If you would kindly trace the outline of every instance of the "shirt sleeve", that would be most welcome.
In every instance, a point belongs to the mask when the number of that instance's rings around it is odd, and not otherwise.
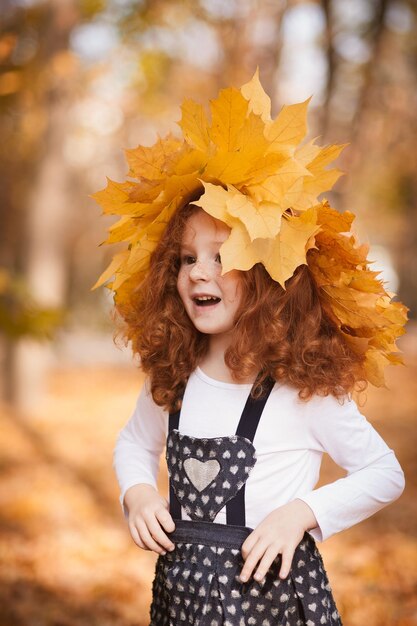
[[[136,405],[132,415],[118,435],[114,451],[113,465],[120,487],[120,502],[125,514],[124,497],[127,490],[135,484],[144,483],[153,485],[156,489],[160,457],[165,445],[167,426],[167,413],[162,408],[155,404],[150,393],[148,380],[146,380],[138,397]]]
[[[333,396],[317,399],[311,401],[316,404],[317,411],[313,410],[309,417],[312,434],[322,452],[327,452],[334,461],[348,473],[345,477],[316,489],[300,497],[313,510],[319,526],[309,532],[316,540],[321,541],[367,518],[399,497],[403,491],[405,483],[402,469],[394,453],[374,428],[359,411],[354,401],[346,399],[342,405]]]

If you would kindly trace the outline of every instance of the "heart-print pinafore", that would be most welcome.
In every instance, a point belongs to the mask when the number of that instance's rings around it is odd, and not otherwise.
[[[191,624],[197,626],[316,626],[323,625],[342,626],[320,554],[311,535],[306,533],[295,551],[291,572],[285,580],[278,579],[281,557],[277,556],[263,581],[257,582],[251,577],[247,583],[240,582],[239,575],[244,564],[240,548],[252,529],[245,526],[245,485],[256,462],[256,452],[253,442],[262,412],[275,382],[270,379],[264,396],[255,400],[249,394],[235,434],[227,437],[197,438],[181,434],[179,430],[180,411],[170,414],[166,454],[170,483],[170,512],[177,526],[169,536],[175,545],[174,551],[158,557],[153,585],[150,626],[176,626]],[[213,523],[217,513],[226,506],[226,524]],[[181,507],[185,510],[191,520],[181,520]]]

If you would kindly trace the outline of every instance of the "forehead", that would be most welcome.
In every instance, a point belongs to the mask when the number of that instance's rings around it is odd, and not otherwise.
[[[222,244],[228,237],[231,229],[223,222],[214,218],[208,214],[202,209],[200,209],[188,219],[185,226],[181,242],[182,245],[187,245],[199,243],[203,243]]]

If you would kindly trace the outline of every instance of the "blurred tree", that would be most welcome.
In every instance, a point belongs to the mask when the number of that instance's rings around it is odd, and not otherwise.
[[[19,332],[12,332],[14,326],[4,326],[9,335],[3,360],[4,380],[8,381],[4,390],[6,397],[12,400],[19,396],[18,381],[30,391],[30,381],[19,381],[20,358],[26,359],[21,345],[17,358],[17,339],[35,333],[36,325],[42,320],[57,323],[59,315],[54,316],[51,307],[62,307],[64,303],[65,247],[66,215],[70,199],[65,188],[65,165],[62,161],[62,140],[65,127],[65,111],[68,98],[66,74],[71,74],[71,61],[67,52],[69,35],[78,18],[75,3],[71,0],[35,4],[27,10],[7,2],[0,37],[0,49],[2,53],[2,73],[0,77],[0,125],[2,140],[0,159],[2,181],[0,185],[1,254],[0,263],[11,272],[24,275],[30,291],[40,304],[32,318],[21,310]],[[42,352],[38,350],[34,371],[42,371]]]
[[[340,137],[343,141],[350,140],[351,146],[344,157],[349,176],[340,183],[339,208],[353,205],[362,218],[372,241],[388,246],[393,252],[396,269],[399,275],[399,296],[411,309],[411,317],[417,313],[417,273],[416,269],[417,229],[417,162],[414,145],[417,134],[417,61],[416,31],[417,9],[413,1],[381,0],[355,0],[350,3],[333,0],[321,0],[326,23],[325,47],[328,61],[326,92],[322,115],[322,128],[327,138],[332,141]]]
[[[3,348],[3,357],[4,361],[3,374],[1,381],[1,394],[6,401],[13,403],[17,394],[15,373],[17,369],[15,343],[23,338],[29,338],[38,340],[52,339],[56,328],[64,321],[64,312],[56,308],[50,308],[40,307],[31,296],[23,280],[12,276],[5,270],[0,268],[0,337]]]

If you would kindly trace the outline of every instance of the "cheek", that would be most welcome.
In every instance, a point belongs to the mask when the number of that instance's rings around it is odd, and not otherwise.
[[[186,289],[187,279],[186,275],[183,269],[181,268],[178,275],[177,280],[177,290],[179,294],[182,301],[184,302]]]
[[[241,282],[238,276],[228,276],[227,280],[224,285],[224,291],[227,295],[227,300],[231,303],[238,307],[241,301],[242,295],[242,287]]]

